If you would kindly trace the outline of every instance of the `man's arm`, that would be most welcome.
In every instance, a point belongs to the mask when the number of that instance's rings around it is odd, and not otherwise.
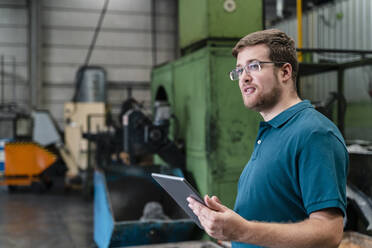
[[[343,235],[343,219],[341,211],[335,208],[324,209],[310,214],[309,218],[301,222],[295,223],[272,223],[248,221],[243,218],[232,210],[221,204],[217,197],[213,196],[212,199],[205,195],[204,200],[208,207],[204,206],[190,197],[188,198],[189,206],[198,217],[206,232],[214,238],[221,240],[227,240],[245,243],[274,248],[329,248],[338,247]]]

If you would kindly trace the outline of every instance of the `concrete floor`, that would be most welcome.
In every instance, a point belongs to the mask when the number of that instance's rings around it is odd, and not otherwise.
[[[65,192],[63,187],[54,187],[50,190],[42,194],[24,191],[9,193],[6,187],[0,185],[0,247],[5,248],[26,248],[30,247],[47,248],[51,247],[55,248],[76,247],[96,247],[93,238],[93,202],[84,200],[80,192]]]

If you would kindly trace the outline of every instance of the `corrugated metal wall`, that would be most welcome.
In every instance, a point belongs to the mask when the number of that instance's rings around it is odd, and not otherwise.
[[[29,27],[28,22],[28,8],[25,0],[1,0],[0,3],[0,80],[0,103],[6,103],[17,102],[21,108],[25,108],[29,105],[29,101],[28,60],[28,31]]]
[[[108,102],[112,104],[114,113],[118,113],[120,105],[128,96],[125,82],[136,82],[131,92],[133,97],[140,101],[144,101],[146,106],[150,106],[150,94],[149,90],[150,72],[153,65],[153,50],[152,35],[151,0],[111,0],[108,7],[98,39],[89,64],[103,66],[107,73],[108,81],[112,82],[108,92]],[[63,113],[63,103],[73,98],[75,73],[84,62],[105,0],[43,0],[43,24],[42,31],[44,39],[43,46],[43,74],[44,106],[49,109],[61,124]],[[176,0],[156,0],[156,52],[157,64],[171,60],[175,57],[176,29]]]
[[[351,49],[366,50],[372,50],[372,1],[368,0],[347,0],[343,1],[337,1],[333,4],[323,6],[303,15],[303,48],[309,48]],[[369,85],[372,81],[372,68],[368,66],[345,71],[345,96],[348,102],[369,101],[368,89]],[[313,100],[323,100],[328,96],[328,92],[336,90],[336,73],[327,73],[316,76],[308,77],[301,80],[302,86],[302,95],[306,98]],[[297,41],[297,22],[296,18],[291,18],[274,26],[284,31]],[[339,55],[326,54],[314,56],[315,62],[322,60],[345,61],[356,58],[355,56],[343,54]]]

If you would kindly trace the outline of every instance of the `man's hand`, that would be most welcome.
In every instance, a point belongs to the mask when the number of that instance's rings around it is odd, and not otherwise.
[[[245,220],[235,212],[225,206],[221,204],[220,200],[215,196],[211,197],[211,198],[207,195],[205,195],[204,200],[206,207],[191,197],[188,197],[187,200],[189,202],[189,206],[198,217],[202,225],[207,233],[212,237],[219,240],[236,240],[239,235],[239,228]]]
[[[311,214],[309,218],[303,221],[295,223],[271,223],[248,221],[233,211],[222,204],[216,196],[210,197],[206,195],[204,198],[205,206],[190,197],[188,198],[189,206],[198,217],[206,232],[211,236],[219,240],[226,240],[252,244],[260,246],[280,248],[315,247],[337,247],[341,240],[343,227],[343,219],[341,211],[333,208],[320,210]]]

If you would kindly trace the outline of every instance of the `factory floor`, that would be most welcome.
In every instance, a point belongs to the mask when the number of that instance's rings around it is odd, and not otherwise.
[[[51,247],[55,248],[70,247],[96,247],[93,238],[93,201],[88,201],[84,199],[80,191],[66,191],[63,186],[63,181],[56,184],[48,191],[43,193],[34,193],[27,189],[17,191],[10,193],[6,186],[0,186],[0,247],[5,248],[26,248],[30,247],[47,248]]]

